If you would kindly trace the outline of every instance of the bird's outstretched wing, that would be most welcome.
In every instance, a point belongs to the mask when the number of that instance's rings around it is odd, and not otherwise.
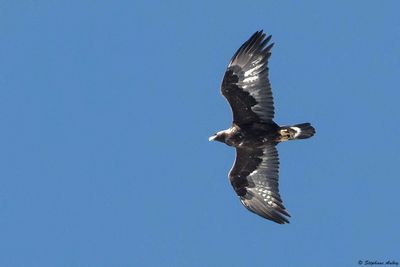
[[[279,176],[279,158],[277,150],[274,144],[268,144],[262,147],[252,148],[236,148],[236,160],[229,174],[230,181],[235,191],[240,198],[243,205],[249,210],[265,218],[280,224],[289,223],[287,217],[290,217],[282,202],[279,192],[279,184],[278,180]]]
[[[272,36],[267,36],[261,31],[252,34],[254,35],[240,47],[231,60],[225,73],[221,87],[221,92],[227,99],[231,107],[233,114],[233,119],[234,123],[241,125],[254,122],[270,122],[274,116],[274,106],[270,83],[268,77],[268,60],[271,54],[271,49],[274,43],[268,44]]]

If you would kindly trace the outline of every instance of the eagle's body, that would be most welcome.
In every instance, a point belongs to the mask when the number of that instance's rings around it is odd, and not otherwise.
[[[241,126],[234,124],[228,129],[224,131],[219,132],[220,138],[224,137],[223,142],[230,146],[237,147],[255,147],[262,146],[268,143],[274,142],[278,142],[279,138],[279,126],[275,123],[253,123],[249,124],[241,125]]]
[[[284,206],[280,197],[278,185],[279,159],[276,145],[283,141],[308,138],[314,135],[315,130],[308,122],[291,126],[280,126],[273,121],[274,113],[273,99],[270,84],[268,78],[268,61],[273,44],[267,45],[272,36],[266,37],[261,31],[256,33],[240,47],[233,57],[225,73],[221,88],[221,92],[227,99],[232,109],[233,115],[233,122],[231,128],[219,132],[208,139],[225,143],[236,148],[236,161],[229,174],[229,178],[234,189],[243,204],[251,211],[267,219],[280,223],[288,223],[287,217],[290,217]]]

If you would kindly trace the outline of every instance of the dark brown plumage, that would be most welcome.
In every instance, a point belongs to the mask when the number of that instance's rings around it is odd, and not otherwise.
[[[280,126],[273,121],[275,112],[272,93],[268,75],[268,62],[273,44],[268,44],[272,36],[267,36],[260,30],[252,35],[250,39],[241,46],[232,58],[225,73],[221,87],[221,92],[227,99],[231,107],[233,115],[232,127],[216,134],[208,139],[225,143],[236,148],[236,160],[229,174],[229,179],[242,204],[251,211],[265,218],[281,224],[288,223],[289,214],[283,204],[279,191],[279,158],[276,145],[281,142],[289,140],[304,139],[313,136],[315,132],[314,128],[308,123],[299,124],[291,126]]]

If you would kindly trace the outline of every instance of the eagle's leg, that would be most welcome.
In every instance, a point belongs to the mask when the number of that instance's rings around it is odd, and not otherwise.
[[[282,142],[295,139],[295,136],[297,132],[293,129],[289,127],[283,127],[281,128],[280,128],[278,133],[279,133],[278,137],[276,141],[281,142]]]

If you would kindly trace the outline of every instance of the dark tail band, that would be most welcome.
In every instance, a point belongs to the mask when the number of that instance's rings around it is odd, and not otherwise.
[[[315,130],[313,126],[312,127],[310,123],[304,123],[300,124],[297,124],[290,127],[292,129],[296,131],[294,138],[295,139],[304,139],[312,137],[315,133]]]
[[[306,139],[311,137],[315,134],[315,130],[313,126],[312,127],[310,123],[301,123],[303,124],[298,124],[291,126],[285,126],[281,127],[280,132],[281,138],[280,136],[280,141],[294,140],[301,139]]]

